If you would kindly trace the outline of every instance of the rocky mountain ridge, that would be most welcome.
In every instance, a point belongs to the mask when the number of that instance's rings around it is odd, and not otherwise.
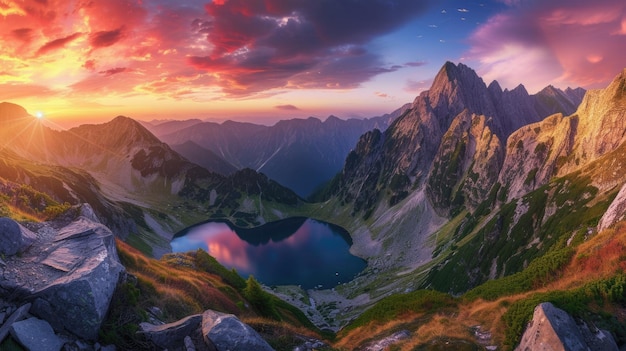
[[[546,105],[564,113],[572,113],[580,101],[575,100],[579,95],[572,89],[569,95],[554,88],[547,88],[531,97],[522,85],[510,91],[502,91],[497,82],[493,82],[487,87],[472,69],[462,64],[456,65],[449,62],[444,65],[435,78],[431,88],[416,98],[411,108],[393,123],[385,133],[365,134],[347,158],[343,171],[335,183],[335,193],[343,202],[354,203],[355,212],[371,212],[380,199],[386,197],[380,189],[386,189],[391,195],[389,203],[393,205],[406,196],[411,188],[418,189],[427,184],[426,189],[429,199],[441,213],[465,203],[474,207],[485,199],[491,186],[495,183],[506,154],[504,144],[510,134],[521,127],[542,120]],[[364,209],[361,203],[367,203]]]

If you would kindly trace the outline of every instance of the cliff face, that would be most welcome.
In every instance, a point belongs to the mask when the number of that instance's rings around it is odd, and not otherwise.
[[[587,92],[576,113],[566,117],[560,114],[553,115],[538,123],[526,126],[513,133],[507,142],[507,153],[499,179],[500,184],[508,187],[507,200],[512,199],[546,184],[553,176],[563,176],[579,170],[593,162],[614,151],[626,141],[626,72],[621,72],[607,88]],[[607,189],[617,185],[610,182],[602,182],[599,177],[593,183],[603,189]]]
[[[463,204],[472,209],[485,200],[492,186],[496,183],[508,149],[503,146],[510,135],[523,126],[539,122],[547,111],[569,113],[579,102],[574,91],[569,94],[552,87],[530,96],[523,86],[503,91],[495,80],[488,87],[472,69],[462,64],[456,65],[448,62],[441,69],[435,78],[431,89],[419,95],[411,107],[383,133],[367,133],[348,156],[343,170],[336,182],[334,194],[344,203],[356,202],[352,214],[363,212],[367,218],[382,200],[392,207],[417,189],[425,189],[429,200],[441,215],[456,212]]]

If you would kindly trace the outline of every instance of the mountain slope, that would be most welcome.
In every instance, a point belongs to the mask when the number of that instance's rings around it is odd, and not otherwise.
[[[15,122],[2,128],[2,134],[18,136],[3,145],[6,151],[10,150],[23,160],[31,160],[41,164],[58,165],[87,171],[96,187],[95,191],[99,196],[107,199],[108,206],[121,207],[128,213],[137,226],[131,232],[130,240],[146,252],[159,256],[169,250],[169,241],[175,232],[189,225],[211,217],[230,219],[241,226],[258,225],[270,220],[283,218],[283,211],[297,208],[301,201],[296,194],[254,171],[242,170],[229,177],[210,172],[184,158],[163,143],[137,122],[129,118],[120,116],[107,123],[96,125],[85,125],[65,131],[54,131],[40,124],[16,105],[4,104],[0,116]],[[20,177],[13,181],[30,185],[33,180],[28,177]],[[14,177],[21,176],[21,172],[16,170]],[[271,211],[275,207],[279,207],[281,211]]]
[[[536,109],[538,98],[547,99],[544,95],[528,95],[522,85],[512,90],[501,90],[496,81],[487,86],[468,66],[446,63],[434,79],[432,88],[416,98],[412,106],[384,132],[375,131],[364,134],[347,158],[343,170],[322,193],[323,202],[316,214],[322,218],[331,218],[351,231],[354,240],[353,253],[368,258],[369,266],[361,282],[371,289],[380,289],[380,283],[367,283],[387,273],[396,282],[378,291],[403,287],[408,289],[432,284],[435,274],[449,284],[451,275],[432,267],[445,261],[452,255],[457,258],[454,264],[461,268],[460,277],[467,277],[466,270],[475,269],[477,265],[487,268],[487,272],[466,285],[471,286],[488,278],[492,262],[479,251],[480,243],[463,253],[475,261],[468,265],[456,251],[476,236],[477,232],[491,220],[502,202],[507,184],[498,183],[505,160],[511,152],[509,137],[528,124],[538,122],[543,118]],[[508,274],[520,268],[516,265],[504,266],[498,262],[494,274]],[[561,106],[557,98],[553,105],[566,112],[571,109],[569,104]],[[406,273],[401,279],[393,274],[399,270]],[[514,218],[516,223],[524,209],[520,208]],[[450,286],[436,286],[446,292]],[[485,249],[492,249],[493,243],[485,244]],[[532,165],[533,159],[519,162]],[[530,241],[537,239],[537,235],[528,237]],[[532,233],[537,227],[528,227]],[[501,235],[504,244],[507,237]],[[524,174],[522,185],[528,175]],[[534,254],[547,252],[540,250]]]
[[[189,160],[201,166],[210,171],[224,175],[229,175],[237,171],[237,169],[212,151],[203,147],[192,141],[188,141],[184,143],[176,145],[171,145],[172,149]]]
[[[451,257],[434,270],[429,281],[434,287],[447,291],[460,292],[479,283],[519,271],[535,258],[568,245],[573,241],[584,239],[594,233],[597,225],[626,181],[626,174],[622,171],[626,165],[625,125],[623,119],[626,113],[626,100],[623,95],[626,85],[626,75],[623,71],[606,89],[589,91],[575,114],[565,117],[559,114],[550,117],[541,122],[524,127],[512,134],[508,141],[506,158],[497,183],[492,190],[493,200],[483,205],[484,210],[492,209],[490,213],[475,211],[452,235],[456,243],[462,242]],[[442,278],[451,275],[457,277],[453,283]]]
[[[292,189],[301,196],[307,196],[323,183],[332,178],[341,168],[347,154],[354,146],[359,137],[367,131],[377,128],[383,130],[409,106],[404,106],[388,115],[362,120],[353,119],[344,120],[331,116],[323,122],[315,118],[284,120],[270,127],[229,121],[219,124],[207,122],[199,124],[167,134],[162,130],[155,130],[155,134],[162,140],[171,145],[176,145],[191,141],[213,152],[238,168],[251,168],[266,174],[271,178]]]

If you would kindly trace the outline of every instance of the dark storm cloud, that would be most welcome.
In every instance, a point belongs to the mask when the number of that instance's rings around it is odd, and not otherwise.
[[[212,20],[202,25],[213,50],[205,56],[190,56],[188,62],[194,67],[219,74],[224,91],[230,94],[252,94],[266,89],[314,87],[327,88],[352,88],[378,74],[398,70],[401,66],[387,66],[377,54],[369,52],[366,46],[373,39],[395,29],[419,15],[426,9],[429,1],[407,0],[229,0],[212,2],[205,7]]]

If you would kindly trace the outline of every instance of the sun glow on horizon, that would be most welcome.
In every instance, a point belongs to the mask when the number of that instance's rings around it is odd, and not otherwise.
[[[35,113],[35,117],[38,119],[43,119],[44,117],[44,113],[42,111],[38,111]]]

